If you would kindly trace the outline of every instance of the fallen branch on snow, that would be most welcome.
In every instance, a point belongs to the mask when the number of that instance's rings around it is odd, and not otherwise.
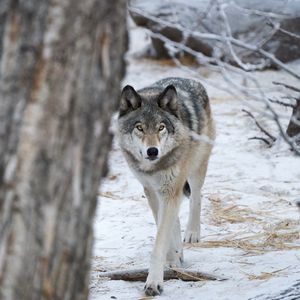
[[[202,281],[206,280],[219,281],[227,280],[224,278],[210,274],[196,271],[181,269],[166,269],[164,272],[164,280],[179,279],[185,281]],[[98,274],[98,278],[108,278],[112,280],[136,281],[145,281],[147,277],[148,273],[148,269],[134,269],[132,270],[127,270],[107,272],[102,272]]]
[[[262,137],[258,137],[254,136],[254,137],[249,138],[249,140],[260,140],[264,142],[270,147],[271,147],[273,143],[268,140],[267,139]]]

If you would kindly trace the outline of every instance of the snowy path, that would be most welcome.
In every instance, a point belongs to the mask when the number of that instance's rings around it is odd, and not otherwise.
[[[174,280],[165,282],[164,291],[160,299],[173,299],[238,300],[247,299],[263,294],[270,294],[293,285],[300,277],[300,245],[299,234],[300,228],[299,213],[294,204],[295,199],[300,198],[300,159],[293,156],[286,145],[281,141],[270,150],[256,141],[249,141],[248,138],[258,134],[252,123],[241,110],[246,105],[211,86],[207,86],[217,127],[217,140],[210,163],[203,193],[202,227],[201,231],[202,239],[201,244],[185,245],[185,267],[227,277],[228,281],[218,282],[199,282],[193,283]],[[110,157],[110,172],[108,178],[104,180],[101,189],[100,203],[95,220],[95,241],[90,294],[90,299],[122,299],[127,300],[143,298],[143,283],[101,280],[97,278],[97,271],[148,267],[149,259],[155,236],[155,224],[141,187],[129,170],[115,141]],[[189,73],[175,67],[142,60],[135,60],[131,58],[125,83],[141,87],[167,76],[192,77]],[[268,71],[257,74],[267,85],[273,78],[282,79],[286,75],[281,72]],[[180,216],[184,232],[188,211],[188,199],[183,200]],[[215,74],[207,75],[216,85],[221,84],[221,77]],[[291,113],[285,110],[287,117]]]

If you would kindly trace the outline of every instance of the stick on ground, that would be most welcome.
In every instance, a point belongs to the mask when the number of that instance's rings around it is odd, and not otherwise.
[[[202,281],[206,280],[219,281],[227,280],[224,278],[210,274],[196,271],[181,269],[166,269],[164,272],[164,280],[179,279],[186,281]],[[134,269],[132,270],[127,270],[107,272],[102,272],[98,274],[98,278],[108,278],[112,280],[136,281],[145,281],[147,277],[148,273],[148,269]]]

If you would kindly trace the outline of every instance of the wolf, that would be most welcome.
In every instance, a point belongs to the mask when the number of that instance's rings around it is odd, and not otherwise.
[[[190,198],[190,211],[184,241],[188,243],[194,243],[199,241],[200,235],[201,190],[206,174],[209,159],[215,138],[215,128],[208,97],[205,88],[195,80],[173,77],[163,79],[148,87],[136,91],[132,86],[128,85],[123,88],[121,95],[118,120],[118,135],[120,147],[131,170],[142,185],[157,226],[157,232],[154,247],[151,255],[149,272],[144,289],[146,295],[152,296],[159,295],[162,291],[164,266],[179,267],[183,261],[183,245],[182,245],[180,224],[178,215],[180,204],[184,194]]]

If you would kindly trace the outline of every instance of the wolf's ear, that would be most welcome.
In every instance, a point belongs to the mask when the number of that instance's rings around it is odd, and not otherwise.
[[[121,94],[120,109],[119,115],[121,116],[124,115],[130,111],[131,111],[135,110],[141,106],[141,98],[131,85],[126,85],[123,89]]]
[[[170,111],[173,114],[177,117],[178,117],[178,98],[176,88],[172,85],[168,85],[159,97],[158,100],[158,104],[162,109]]]

